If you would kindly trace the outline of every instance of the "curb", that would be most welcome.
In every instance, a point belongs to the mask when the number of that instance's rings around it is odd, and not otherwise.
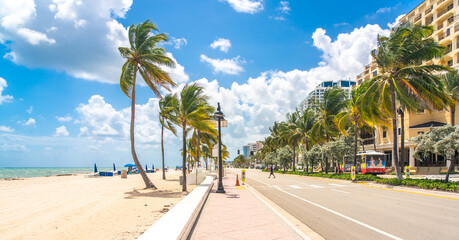
[[[188,238],[203,207],[212,188],[213,184],[213,177],[207,176],[204,181],[161,218],[136,239],[138,240],[161,239],[167,240],[186,239]]]

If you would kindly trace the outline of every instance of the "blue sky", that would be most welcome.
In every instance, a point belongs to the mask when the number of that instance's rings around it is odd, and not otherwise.
[[[204,86],[213,103],[222,102],[222,109],[229,121],[229,127],[223,131],[223,141],[230,147],[231,159],[242,145],[262,139],[268,135],[268,128],[275,120],[282,120],[287,112],[292,111],[315,85],[324,80],[353,79],[369,61],[369,51],[374,48],[377,34],[389,34],[389,24],[393,24],[399,16],[412,10],[421,1],[354,1],[350,4],[342,1],[216,0],[187,1],[171,0],[104,0],[51,0],[45,1],[23,0],[0,0],[0,116],[0,167],[50,166],[55,167],[90,166],[95,162],[102,166],[131,162],[128,135],[130,100],[120,91],[118,83],[122,60],[117,51],[117,46],[127,46],[126,29],[132,24],[150,19],[158,25],[160,31],[168,34],[170,40],[164,47],[177,63],[176,69],[166,69],[179,84],[178,90],[186,83],[197,81]],[[160,129],[157,119],[157,101],[148,87],[140,85],[137,96],[138,114],[136,125],[137,149],[141,162],[160,164]],[[166,135],[166,159],[171,167],[180,164],[180,140],[170,134]]]

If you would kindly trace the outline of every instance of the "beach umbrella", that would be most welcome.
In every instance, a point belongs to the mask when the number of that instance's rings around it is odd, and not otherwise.
[[[95,162],[94,164],[94,173],[97,173],[98,172],[97,167]]]
[[[145,170],[147,171],[148,169],[147,163],[146,166]]]
[[[133,164],[125,164],[124,167],[134,167],[137,165]]]
[[[156,169],[154,167],[154,164],[152,164],[152,169]]]
[[[113,171],[116,171],[116,168],[114,162],[113,165]]]

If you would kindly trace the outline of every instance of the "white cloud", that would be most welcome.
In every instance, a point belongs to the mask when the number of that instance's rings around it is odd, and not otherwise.
[[[246,61],[238,59],[240,58],[239,56],[232,59],[213,59],[206,56],[206,55],[202,54],[200,57],[202,62],[206,62],[210,64],[212,66],[214,73],[222,73],[230,75],[236,75],[244,71],[243,67],[240,66],[245,63],[245,62]]]
[[[36,122],[35,119],[31,118],[30,118],[22,125],[29,126],[35,126]]]
[[[219,48],[220,50],[221,51],[227,53],[230,47],[231,47],[231,43],[229,39],[219,38],[210,44],[210,47],[214,49]]]
[[[173,81],[174,81],[178,84],[186,82],[189,80],[189,77],[185,70],[184,66],[180,65],[171,53],[166,53],[166,56],[172,59],[176,64],[175,68],[172,68],[165,66],[160,67],[166,72],[170,74],[169,75]]]
[[[262,11],[264,8],[264,1],[262,0],[219,0],[221,1],[225,1],[229,3],[232,8],[238,12],[245,13],[253,14]]]
[[[33,110],[33,106],[31,106],[25,111],[30,114],[31,114]]]
[[[43,1],[23,0],[0,0],[0,42],[5,45],[8,50],[4,58],[29,68],[46,68],[64,72],[71,76],[84,79],[112,83],[118,83],[123,60],[118,51],[119,46],[128,46],[127,29],[115,19],[123,18],[132,5],[132,0],[107,0],[103,1],[81,0],[59,0]]]
[[[171,40],[172,44],[173,42],[174,48],[179,49],[183,46],[186,46],[188,42],[187,41],[185,38],[176,38],[172,37]]]
[[[386,25],[390,28],[392,28],[398,25],[400,21],[406,14],[401,14],[403,15],[399,15],[396,19],[395,22],[391,23],[389,23]]]
[[[380,8],[375,12],[378,13],[387,13],[391,11],[391,7],[382,7],[384,8]]]
[[[0,77],[0,106],[2,103],[6,103],[12,101],[13,97],[9,95],[2,95],[3,90],[7,87],[7,83],[6,80]]]
[[[24,145],[16,144],[3,144],[1,145],[0,146],[0,151],[5,152],[23,152],[27,151],[27,149]]]
[[[56,128],[56,131],[54,135],[52,136],[59,137],[65,137],[69,136],[69,132],[67,130],[65,126],[61,126],[61,127]]]
[[[80,131],[80,136],[87,137],[91,137],[104,141],[108,139],[129,139],[131,109],[128,107],[117,111],[112,105],[106,102],[102,96],[98,95],[94,95],[89,100],[87,104],[81,104],[76,110],[80,116],[80,122],[81,126]],[[150,98],[147,103],[140,105],[136,105],[135,132],[135,137],[137,142],[143,144],[155,144],[160,143],[161,128],[158,119],[158,115],[159,107],[157,98]],[[167,139],[170,134],[166,133],[166,137]]]
[[[1,126],[0,124],[0,132],[4,132],[11,133],[15,131],[13,128],[6,126]]]
[[[289,2],[287,1],[280,1],[279,5],[280,3],[280,6],[276,9],[279,11],[283,13],[289,13],[289,12],[291,9],[289,5]]]
[[[56,41],[53,39],[48,38],[46,34],[33,30],[26,28],[19,28],[17,32],[19,36],[23,37],[26,41],[33,45],[39,45],[41,41],[49,44],[54,44]]]
[[[67,115],[67,116],[60,117],[56,116],[56,119],[60,122],[68,122],[72,120],[73,118],[71,116]]]

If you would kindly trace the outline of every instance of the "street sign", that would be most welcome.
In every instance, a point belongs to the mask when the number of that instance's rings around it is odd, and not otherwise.
[[[406,179],[409,179],[410,177],[410,167],[408,166],[405,167]]]
[[[355,166],[352,166],[351,169],[351,179],[354,180],[355,180],[355,174],[356,174],[355,170]]]
[[[246,178],[246,170],[241,170],[241,181],[244,182],[245,182]]]

